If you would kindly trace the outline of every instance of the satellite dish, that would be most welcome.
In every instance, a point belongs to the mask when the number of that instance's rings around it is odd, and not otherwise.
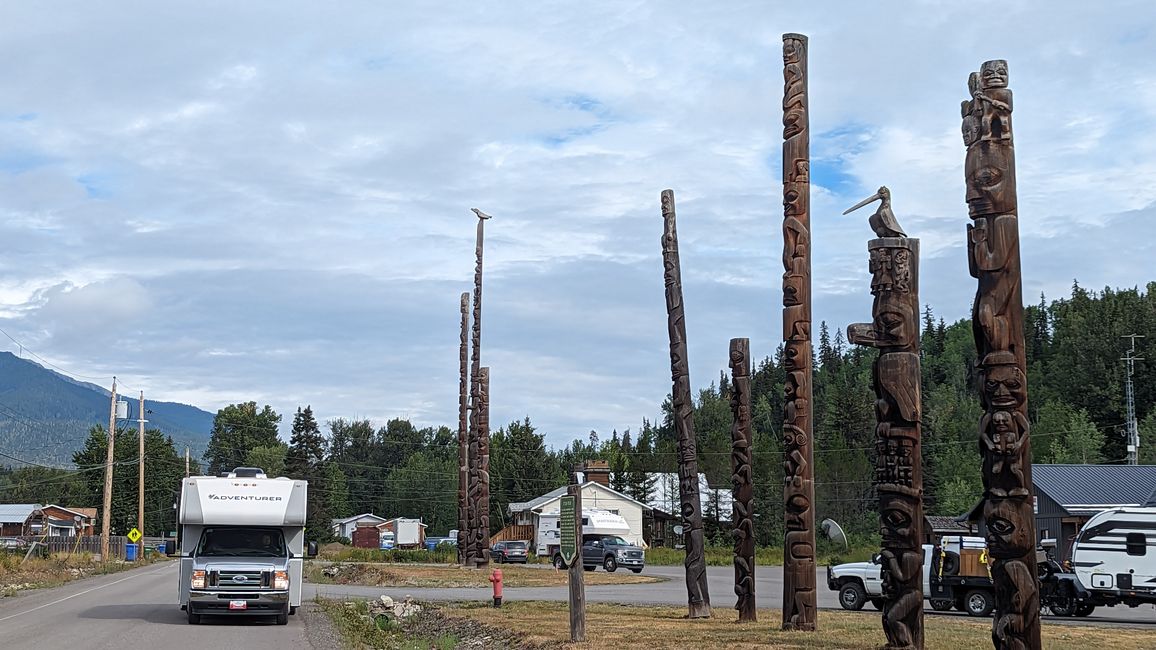
[[[846,549],[849,549],[849,544],[846,536],[843,530],[834,520],[827,518],[820,523],[820,528],[824,535],[830,540],[840,544]]]
[[[682,535],[683,533],[683,526],[679,525],[675,525],[673,528],[673,533],[676,535]]]

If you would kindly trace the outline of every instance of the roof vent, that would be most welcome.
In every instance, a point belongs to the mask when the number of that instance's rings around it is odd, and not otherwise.
[[[252,467],[238,467],[228,474],[228,478],[267,478],[267,477],[263,469]]]

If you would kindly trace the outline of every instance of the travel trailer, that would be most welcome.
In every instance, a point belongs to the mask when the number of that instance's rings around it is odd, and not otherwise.
[[[281,477],[270,479],[258,468],[237,468],[222,477],[186,477],[182,483],[178,522],[179,526],[180,562],[178,601],[190,624],[199,624],[203,615],[259,615],[276,617],[277,624],[284,625],[301,604],[303,561],[306,555],[316,556],[316,542],[305,543],[307,481]],[[176,544],[171,541],[166,544],[167,554],[176,555]]]
[[[1071,564],[1079,584],[1081,601],[1091,606],[1124,604],[1133,607],[1146,603],[1156,603],[1156,507],[1120,507],[1100,512],[1087,521],[1073,544]]]

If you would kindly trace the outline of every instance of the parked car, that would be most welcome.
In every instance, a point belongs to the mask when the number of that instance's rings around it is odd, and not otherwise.
[[[613,572],[620,566],[627,568],[635,573],[640,573],[644,567],[644,553],[643,549],[630,543],[616,535],[584,535],[582,546],[582,559],[585,570],[592,571],[600,564],[607,572]]]
[[[26,551],[30,543],[23,539],[15,537],[0,537],[0,551]]]
[[[491,546],[490,553],[492,560],[498,563],[527,563],[528,557],[528,543],[525,541],[506,541],[502,542],[497,542]]]

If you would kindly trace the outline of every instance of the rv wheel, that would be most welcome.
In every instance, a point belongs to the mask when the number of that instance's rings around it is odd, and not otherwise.
[[[187,620],[188,624],[193,625],[199,625],[201,622],[201,615],[194,613],[193,609],[190,605],[187,610]]]
[[[287,625],[289,620],[289,613],[288,607],[281,611],[276,617],[276,621],[277,625]]]

